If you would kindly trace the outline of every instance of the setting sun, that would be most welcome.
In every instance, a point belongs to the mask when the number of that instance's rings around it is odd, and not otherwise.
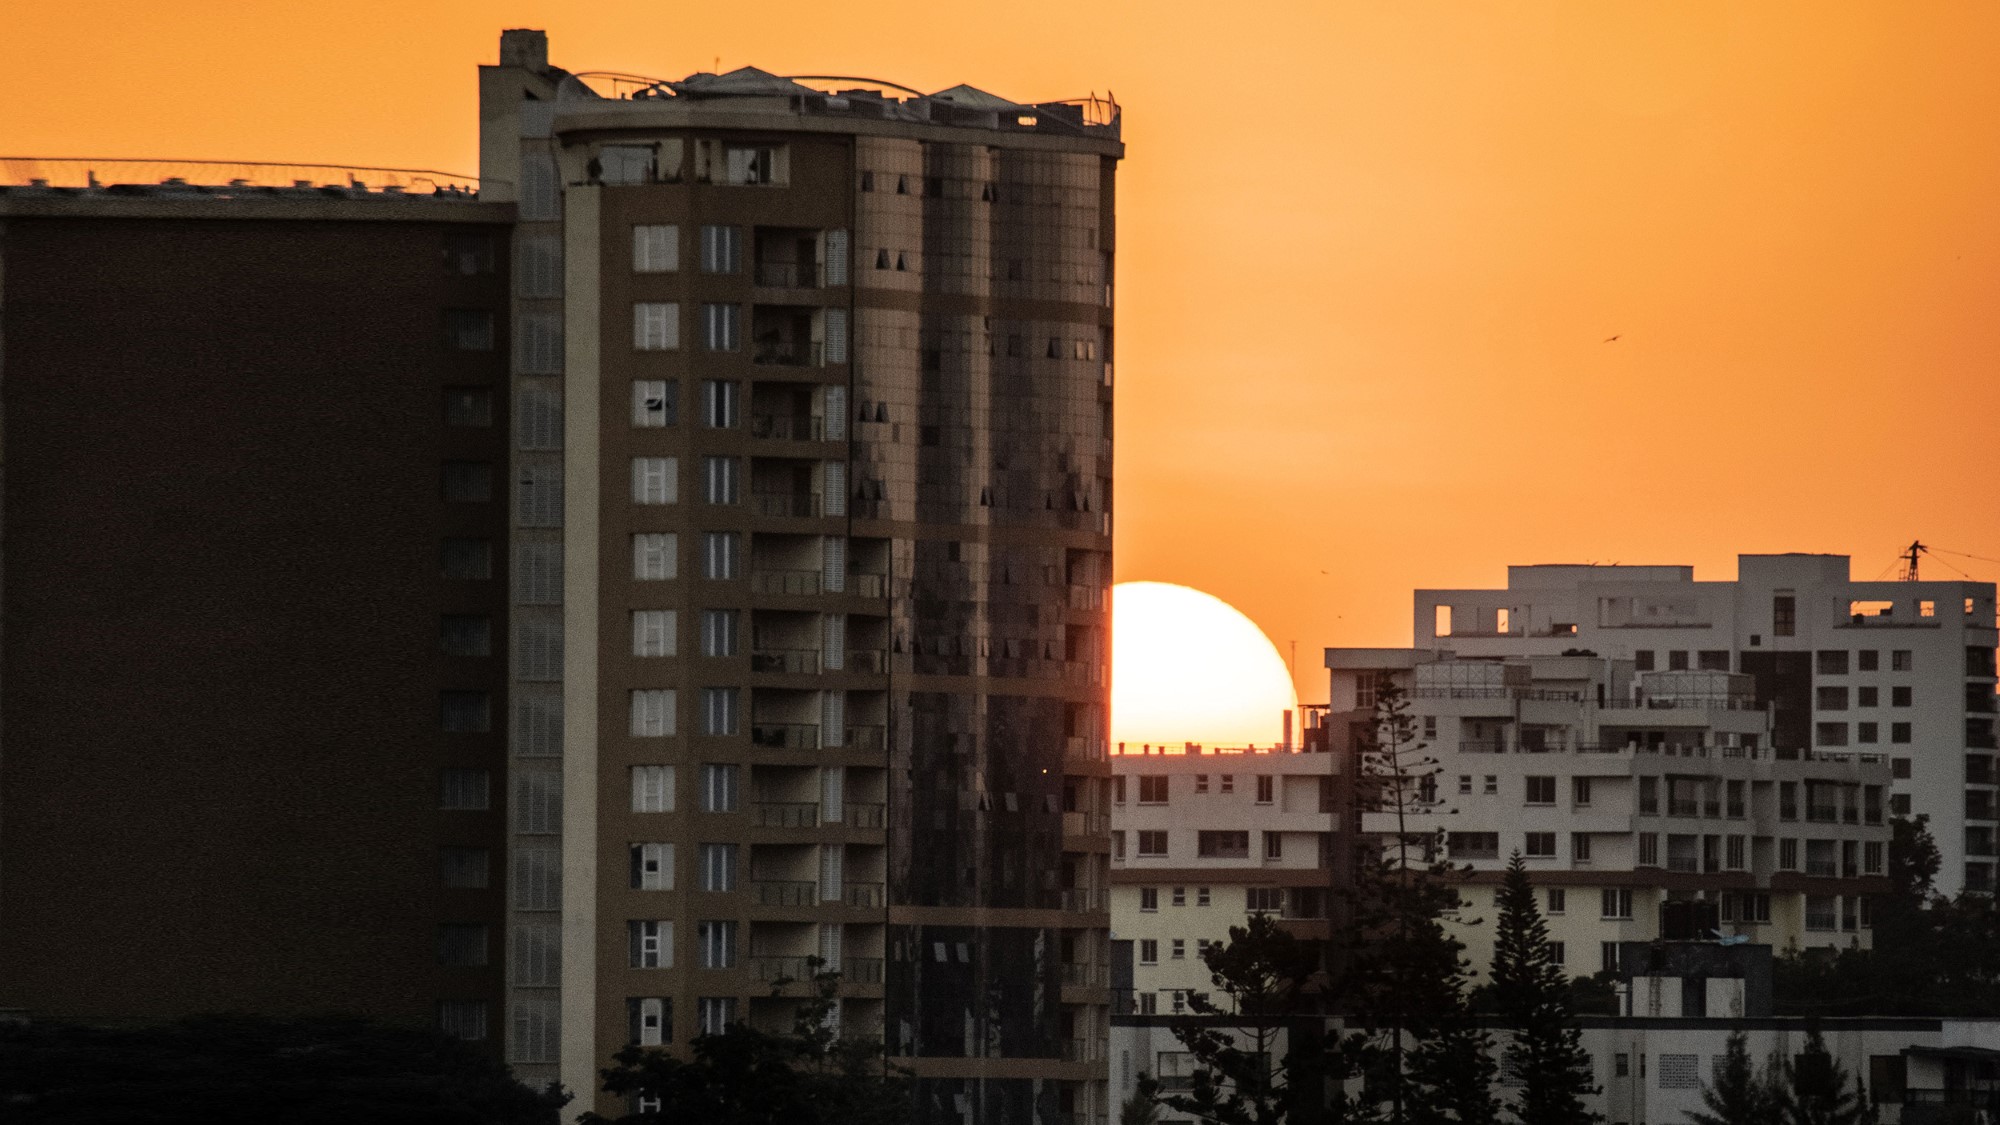
[[[1117,743],[1179,746],[1190,741],[1210,746],[1276,743],[1283,737],[1283,713],[1297,705],[1291,678],[1276,648],[1254,622],[1218,598],[1184,586],[1153,582],[1126,582],[1114,586],[1112,736]]]

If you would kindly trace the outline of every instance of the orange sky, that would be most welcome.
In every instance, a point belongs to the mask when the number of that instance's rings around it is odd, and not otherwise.
[[[987,9],[931,3],[529,3],[492,0],[14,4],[0,20],[0,66],[16,92],[0,124],[0,154],[222,158],[476,169],[475,64],[493,61],[500,27],[547,27],[558,65],[675,77],[715,65],[878,76],[929,89],[966,81],[1026,101],[1113,90],[1127,109],[1118,290],[1118,577],[1190,584],[1238,606],[1285,650],[1298,640],[1301,697],[1324,698],[1321,646],[1407,643],[1411,587],[1502,583],[1509,561],[1692,562],[1706,578],[1732,577],[1736,551],[1849,552],[1868,579],[1910,538],[2000,559],[2000,513],[1990,494],[2000,448],[2000,6],[1735,3],[1018,3]],[[2000,566],[1945,556],[1986,581]]]

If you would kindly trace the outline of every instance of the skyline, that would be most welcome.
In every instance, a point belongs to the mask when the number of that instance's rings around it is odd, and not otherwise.
[[[932,90],[963,81],[1024,101],[1113,91],[1127,110],[1118,286],[1116,580],[1188,584],[1252,617],[1279,648],[1407,644],[1412,588],[1497,585],[1511,562],[1691,563],[1702,580],[1732,579],[1739,552],[1847,553],[1867,580],[1913,538],[1964,554],[2000,558],[2000,529],[1982,525],[1978,492],[2000,458],[1970,420],[1994,415],[2000,329],[1983,313],[2000,260],[2000,153],[1966,145],[2000,125],[2000,78],[1980,61],[2000,40],[2000,12],[1697,6],[1660,11],[1546,4],[1495,11],[1272,6],[1261,23],[1198,12],[1140,25],[1136,8],[1027,8],[970,39],[898,2],[864,25],[792,5],[748,28],[711,12],[610,4],[576,15],[549,4],[448,4],[415,11],[363,3],[323,18],[289,8],[137,10],[93,4],[21,13],[0,55],[38,93],[35,107],[0,124],[0,151],[10,155],[209,158],[475,169],[474,76],[502,26],[545,26],[561,61],[670,77],[714,67],[873,75]],[[1996,579],[2000,566],[1952,556],[1927,562],[1926,577]],[[1303,700],[1323,698],[1325,674],[1306,656],[1293,671]],[[96,53],[87,75],[76,72],[82,42]]]

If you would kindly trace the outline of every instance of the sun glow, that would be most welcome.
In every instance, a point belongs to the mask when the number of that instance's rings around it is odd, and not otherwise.
[[[1282,739],[1284,711],[1297,707],[1291,677],[1275,646],[1249,618],[1219,599],[1189,587],[1155,582],[1126,582],[1113,588],[1113,630],[1112,739],[1135,750],[1141,743],[1179,747],[1190,741],[1209,746],[1269,745]]]

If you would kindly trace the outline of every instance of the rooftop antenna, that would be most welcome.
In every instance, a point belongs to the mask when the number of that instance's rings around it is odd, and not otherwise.
[[[1900,580],[1914,582],[1919,580],[1919,556],[1929,549],[1919,541],[1913,540],[1903,556],[1903,560],[1906,564],[1904,571],[1900,576]]]

